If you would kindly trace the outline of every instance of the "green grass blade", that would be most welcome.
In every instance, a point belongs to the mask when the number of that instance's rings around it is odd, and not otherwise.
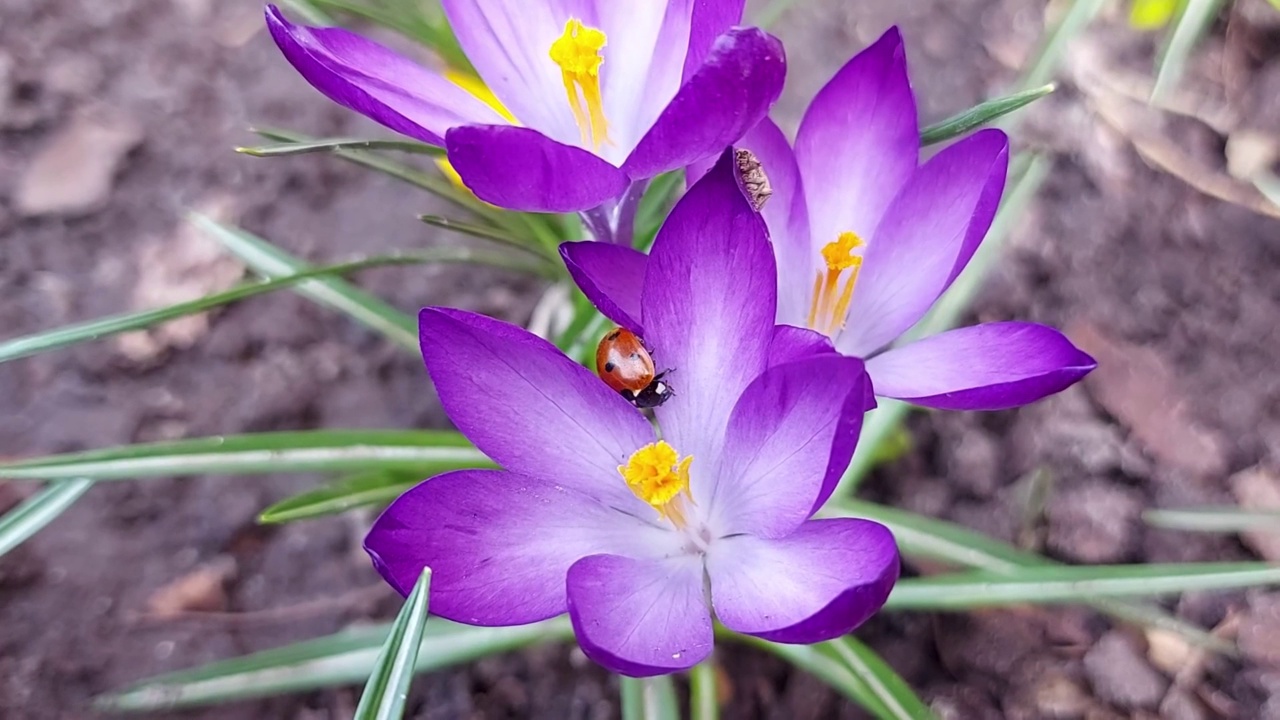
[[[862,679],[852,673],[845,664],[825,651],[819,649],[819,645],[795,645],[769,642],[752,636],[735,634],[717,627],[717,633],[725,638],[760,648],[781,658],[794,666],[815,676],[881,720],[895,720],[888,709]]]
[[[424,190],[451,203],[496,226],[509,226],[510,221],[504,216],[513,215],[484,203],[468,192],[454,185],[447,179],[392,160],[374,152],[345,148],[332,150],[333,154],[352,163],[378,171]],[[291,131],[271,128],[254,128],[253,132],[266,138],[284,143],[306,144],[316,142],[315,138]]]
[[[193,706],[208,705],[358,683],[368,678],[390,629],[388,625],[339,632],[335,635],[149,679],[117,693],[99,697],[96,704],[101,711],[155,712]],[[526,626],[489,628],[461,626],[434,617],[426,626],[414,668],[416,674],[431,671],[542,642],[561,641],[572,638],[572,627],[565,616]]]
[[[1280,533],[1280,511],[1251,511],[1233,507],[1206,507],[1174,510],[1166,509],[1148,510],[1143,513],[1143,520],[1151,526],[1174,530],[1215,533],[1234,533],[1250,531],[1268,531]]]
[[[376,152],[349,148],[332,149],[332,154],[361,166],[373,169],[420,188],[449,202],[466,211],[482,222],[500,228],[517,237],[529,234],[536,238],[549,257],[556,258],[555,247],[561,238],[553,227],[553,216],[507,211],[481,201],[471,193],[447,179],[392,160]],[[292,131],[260,128],[253,131],[261,136],[284,143],[314,143],[316,139]]]
[[[1022,155],[1014,157],[1010,167],[1011,182],[986,238],[967,266],[926,317],[905,334],[902,343],[957,327],[1001,255],[1004,243],[1014,223],[1047,177],[1050,161],[1038,156]],[[853,458],[835,491],[836,497],[851,494],[873,469],[877,458],[883,456],[882,445],[892,440],[897,430],[904,422],[912,406],[903,402],[886,398],[877,398],[878,407],[866,414],[858,445]]]
[[[402,607],[378,656],[360,699],[353,720],[398,720],[402,715],[427,620],[429,605],[430,568],[424,568],[413,590]]]
[[[1017,548],[955,524],[898,509],[858,500],[838,500],[828,505],[823,514],[872,519],[889,527],[904,554],[1004,574],[1012,573],[1026,567],[1058,566],[1053,560]],[[1196,645],[1225,653],[1235,652],[1231,645],[1199,628],[1176,618],[1157,607],[1118,599],[1100,598],[1086,603],[1094,608],[1127,622],[1174,632]]]
[[[623,720],[681,720],[674,687],[670,676],[659,676],[648,678],[633,678],[620,676],[621,702]]]
[[[339,150],[392,150],[441,157],[445,155],[445,149],[414,141],[348,138],[328,138],[305,142],[291,143],[287,142],[262,146],[236,147],[236,152],[255,157],[267,157],[286,156],[322,152],[331,152]]]
[[[425,3],[420,0],[409,2],[384,2],[377,5],[349,0],[308,0],[313,4],[324,7],[331,11],[341,12],[382,25],[433,50],[453,68],[460,71],[473,72],[473,68],[447,24],[443,20],[443,13],[438,12],[438,2]],[[423,15],[428,5],[435,6],[441,22],[432,22]]]
[[[853,675],[861,679],[865,686],[880,702],[893,720],[936,720],[936,717],[903,679],[870,648],[850,635],[821,644],[817,647],[843,663]]]
[[[1211,590],[1220,590],[1280,584],[1280,567],[1258,562],[1097,566],[1060,566],[1028,567],[1005,573],[975,571],[899,581],[885,608],[921,610],[958,610],[1026,603],[1065,603],[1086,602],[1102,597],[1153,596]]]
[[[921,144],[925,146],[942,142],[958,137],[1022,108],[1039,99],[1051,94],[1055,89],[1055,85],[1051,83],[985,102],[925,128],[921,132]]]
[[[415,318],[398,310],[382,300],[341,279],[324,278],[305,282],[296,288],[299,293],[315,301],[344,313],[399,345],[415,353],[419,352],[417,326]],[[272,279],[309,271],[311,266],[268,242],[243,230],[222,224],[200,214],[195,214],[190,217],[196,225],[203,229],[256,272]]]
[[[67,509],[93,485],[96,480],[85,478],[80,478],[69,482],[53,484],[44,488],[37,494],[29,498],[0,518],[0,556],[4,555],[15,547],[28,539]]]
[[[203,312],[256,296],[295,287],[304,281],[341,275],[369,268],[396,265],[435,263],[476,263],[527,271],[531,266],[510,254],[463,247],[441,247],[416,252],[373,257],[340,264],[319,267],[261,282],[247,283],[223,292],[162,308],[112,316],[0,342],[0,363],[67,347],[77,343],[103,339],[120,333],[145,329],[179,318]]]
[[[635,229],[638,248],[645,252],[651,246],[657,232],[679,194],[684,189],[685,175],[682,170],[665,173],[653,179],[640,201],[635,218]]]
[[[1280,177],[1268,171],[1264,171],[1250,179],[1256,189],[1275,207],[1280,208]]]
[[[330,26],[335,25],[334,20],[311,0],[281,0],[281,4],[301,17],[304,22],[315,25],[324,26]]]
[[[770,0],[762,9],[755,14],[752,24],[762,29],[767,29],[779,20],[794,4],[796,0]]]
[[[367,430],[359,429],[261,433],[142,444],[44,457],[16,462],[0,463],[0,478],[66,480],[86,476],[107,480],[211,474],[247,474],[304,472],[397,471],[426,477],[452,469],[494,466],[457,432],[437,431]]]
[[[1026,90],[1044,85],[1050,81],[1063,52],[1071,41],[1085,30],[1106,4],[1104,0],[1075,0],[1042,40],[1034,58],[1016,86],[1017,90]]]
[[[526,240],[506,229],[493,227],[488,225],[468,223],[436,215],[425,214],[417,216],[419,220],[428,225],[453,232],[496,242],[516,248],[525,253],[538,263],[535,267],[539,273],[552,279],[562,276],[559,260],[553,266],[544,255],[533,249],[533,243],[542,242],[539,238],[533,237]]]
[[[276,524],[340,513],[358,507],[389,502],[423,479],[417,475],[382,471],[369,471],[347,476],[320,487],[291,497],[271,505],[259,515],[258,522],[265,524]]]
[[[709,658],[690,669],[689,674],[690,696],[690,710],[691,720],[719,720],[719,705],[715,663]]]
[[[1176,85],[1183,72],[1187,61],[1195,45],[1208,29],[1216,17],[1222,5],[1222,0],[1186,0],[1175,19],[1173,28],[1159,60],[1156,78],[1152,92],[1152,102],[1159,102],[1164,100]]]

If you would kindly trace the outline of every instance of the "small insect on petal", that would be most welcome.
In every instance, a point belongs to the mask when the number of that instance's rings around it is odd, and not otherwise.
[[[754,153],[747,149],[735,148],[735,158],[737,171],[754,210],[759,213],[773,193],[771,186],[762,164]]]

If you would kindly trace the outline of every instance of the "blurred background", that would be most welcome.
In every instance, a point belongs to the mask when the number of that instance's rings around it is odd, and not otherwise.
[[[1018,412],[916,414],[907,451],[877,471],[865,494],[911,510],[945,518],[1064,561],[1102,563],[1280,558],[1280,535],[1191,535],[1155,529],[1142,522],[1145,509],[1205,505],[1280,508],[1280,212],[1249,181],[1274,166],[1280,144],[1280,12],[1263,0],[1238,0],[1224,8],[1159,109],[1148,106],[1156,39],[1127,25],[1128,7],[1113,6],[1061,56],[1058,92],[1023,112],[1014,147],[1038,150],[1052,162],[1047,181],[1009,234],[1008,252],[971,313],[976,320],[1028,319],[1059,326],[1102,363],[1083,385]],[[283,126],[319,135],[388,135],[318,95],[288,66],[266,35],[256,0],[0,0],[0,338],[198,297],[236,284],[245,268],[183,219],[189,209],[238,224],[313,262],[440,242],[415,216],[435,209],[432,198],[405,185],[323,155],[258,160],[232,151],[253,141],[248,126]],[[368,512],[271,527],[255,522],[264,506],[314,484],[314,477],[198,477],[101,484],[34,539],[0,558],[0,718],[92,718],[91,697],[152,675],[313,637],[394,613],[400,600],[380,583],[360,548]],[[0,365],[0,456],[19,457],[157,440],[278,429],[441,426],[444,421],[420,362],[345,318],[291,293],[277,293],[163,327]],[[1179,615],[1240,643],[1240,658],[1213,658],[1121,628],[1085,608],[1035,608],[949,615],[884,613],[859,632],[946,718],[1280,718],[1280,591],[1186,595],[1171,606]],[[811,95],[854,53],[894,23],[902,27],[925,123],[1008,91],[1061,5],[1023,0],[797,0],[770,27],[789,48],[788,89],[773,115],[790,131]],[[554,645],[420,678],[409,709],[419,718],[617,718],[616,683],[573,648]],[[730,645],[719,650],[728,718],[862,718],[825,684],[756,651]],[[540,286],[527,277],[455,267],[414,266],[365,272],[358,280],[403,310],[446,302],[524,323]],[[359,689],[351,688],[178,713],[173,718],[350,718]],[[34,485],[2,483],[0,513],[21,501]],[[402,38],[371,30],[377,38],[409,51]]]

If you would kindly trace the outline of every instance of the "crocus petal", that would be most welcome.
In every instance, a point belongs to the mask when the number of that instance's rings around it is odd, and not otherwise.
[[[806,323],[818,255],[812,249],[805,191],[796,157],[784,133],[767,117],[748,133],[738,145],[752,151],[761,163],[774,193],[762,209],[778,265],[778,321],[800,325]]]
[[[746,533],[767,538],[785,537],[807,520],[838,480],[851,459],[862,423],[866,376],[861,360],[829,354],[771,367],[749,385],[733,409],[726,432],[720,466],[701,486],[695,482],[691,489],[694,501],[709,508],[710,524],[716,537]]]
[[[916,169],[918,161],[919,135],[915,100],[910,87],[901,35],[895,26],[853,58],[818,92],[805,114],[796,136],[795,152],[804,184],[814,245],[818,248],[836,239],[841,232],[852,232],[874,244],[876,228],[888,205]],[[806,288],[813,284],[812,272],[801,283]],[[813,262],[817,261],[817,250],[812,248]]]
[[[868,245],[844,331],[836,343],[841,352],[864,357],[888,343],[919,320],[946,287],[975,217],[986,215],[992,177],[1006,174],[1009,146],[1004,132],[991,129],[978,132],[948,147],[923,165],[894,199]]]
[[[627,158],[621,168],[634,179],[645,179],[717,154],[734,142],[763,118],[780,94],[785,76],[785,61],[781,42],[756,28],[732,29],[719,37],[701,68],[688,79]]]
[[[800,325],[807,321],[811,289],[820,255],[813,250],[810,239],[808,215],[803,186],[795,156],[785,134],[767,116],[733,146],[750,151],[757,157],[773,191],[761,211],[768,228],[778,265],[778,322]],[[713,166],[715,158],[709,158],[686,167],[686,183],[690,186]]]
[[[608,42],[604,50],[605,60],[600,69],[603,101],[611,143],[600,148],[601,154],[612,162],[621,163],[682,85],[681,75],[690,41],[692,16],[695,10],[695,0],[672,0],[638,3],[618,2],[614,0],[594,0],[601,29],[607,34]],[[708,47],[714,38],[707,38]]]
[[[611,243],[589,241],[564,243],[560,247],[560,253],[572,278],[589,300],[609,319],[643,337],[644,331],[641,322],[641,296],[648,257],[631,248]]]
[[[445,136],[448,158],[466,185],[482,200],[507,209],[531,212],[573,212],[593,208],[622,194],[630,183],[625,174],[599,157],[583,149],[557,142],[532,129],[497,125],[473,125],[451,128]]]
[[[425,308],[420,314],[420,339],[425,362],[443,406],[455,426],[484,453],[511,472],[554,480],[566,487],[594,496],[613,506],[652,516],[652,510],[628,490],[617,470],[635,450],[655,440],[652,426],[626,401],[585,368],[570,360],[551,344],[516,326],[472,313],[444,308]]]
[[[436,72],[421,66],[384,46],[341,28],[319,28],[294,25],[272,4],[266,7],[266,21],[270,34],[286,58],[310,84],[334,102],[360,113],[395,131],[433,145],[442,145],[445,132],[451,127],[463,124],[504,123],[498,114],[473,95]]]
[[[877,394],[909,401],[915,404],[950,410],[994,410],[1010,408],[1033,402],[1070,386],[1096,367],[1094,359],[1077,348],[1057,330],[1039,324],[1018,322],[998,322],[952,330],[888,351],[869,360],[867,369]]]
[[[777,642],[808,644],[827,640],[846,634],[863,623],[883,606],[899,574],[899,556],[893,536],[887,528],[873,521],[844,518],[808,521],[788,537],[773,541],[745,535],[715,541],[707,557],[707,571],[710,578],[712,601],[718,619],[729,629]]]
[[[627,552],[630,556],[658,557],[679,551],[680,537],[607,505],[596,498],[553,481],[492,470],[464,470],[439,475],[405,492],[382,513],[365,539],[365,547],[381,575],[404,596],[411,591],[423,567],[432,567],[431,613],[459,622],[485,626],[526,624],[567,612],[565,581],[569,568],[582,557],[605,552]]]
[[[779,325],[775,327],[767,364],[771,367],[820,354],[836,352],[828,336],[810,329],[786,325]]]
[[[967,228],[960,252],[953,266],[949,277],[944,287],[944,291],[965,268],[984,239],[993,221],[1002,197],[1007,178],[1008,164],[1008,156],[1007,151],[1000,160],[1001,164],[988,177]]]
[[[725,153],[718,164],[679,200],[656,237],[646,271],[642,296],[644,336],[660,369],[673,369],[667,381],[676,395],[656,411],[665,437],[681,454],[694,456],[693,473],[712,467],[731,409],[747,385],[764,369],[771,343],[776,306],[774,261],[762,221],[740,188],[731,151]]]
[[[684,60],[682,79],[687,80],[701,67],[717,38],[732,27],[740,23],[746,4],[745,0],[693,0],[692,18],[688,41],[688,47]]]
[[[587,656],[611,671],[634,677],[652,676],[690,668],[708,656],[713,644],[711,616],[704,598],[702,561],[697,555],[682,555],[663,560],[636,559],[614,555],[596,555],[579,560],[569,570],[567,583],[570,616],[579,643]]]
[[[569,104],[561,71],[549,56],[550,46],[564,31],[566,21],[573,16],[590,25],[596,18],[584,16],[593,4],[588,0],[566,0],[562,3],[526,2],[519,0],[442,0],[441,5],[461,47],[484,82],[523,125],[537,129],[560,143],[578,144],[581,134]]]

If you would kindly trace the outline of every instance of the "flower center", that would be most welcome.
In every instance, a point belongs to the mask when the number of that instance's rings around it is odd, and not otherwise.
[[[635,495],[658,511],[661,517],[668,519],[679,529],[686,526],[685,503],[693,504],[689,491],[689,468],[693,458],[689,456],[682,459],[674,448],[663,440],[642,447],[631,455],[626,465],[619,466],[618,470],[626,483]]]
[[[609,143],[607,123],[602,104],[599,74],[599,69],[604,60],[600,50],[606,45],[607,37],[601,30],[584,25],[580,20],[572,18],[566,22],[564,33],[552,43],[549,53],[551,60],[560,67],[569,104],[582,135],[582,141],[591,143],[597,152],[603,144]]]
[[[825,272],[819,270],[816,276],[807,326],[833,337],[844,325],[855,286],[863,261],[862,256],[854,253],[866,244],[855,232],[846,231],[839,234],[836,240],[827,244],[822,248],[821,253],[827,268]]]

